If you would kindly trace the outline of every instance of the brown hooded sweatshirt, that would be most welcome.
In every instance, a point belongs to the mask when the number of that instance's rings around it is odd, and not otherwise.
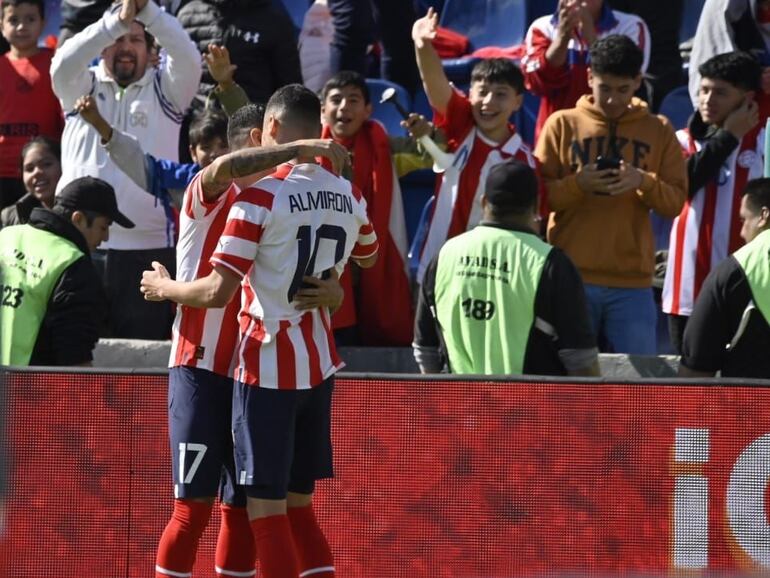
[[[607,119],[595,104],[592,95],[584,95],[578,102],[575,108],[559,111],[549,117],[543,129],[536,150],[547,192],[551,212],[548,230],[548,241],[566,252],[581,272],[584,282],[603,286],[625,288],[642,288],[651,286],[654,269],[654,242],[649,215],[650,209],[665,217],[672,218],[678,215],[686,198],[687,182],[686,165],[674,131],[668,120],[650,113],[645,102],[634,97],[627,112],[614,122]],[[612,157],[613,153],[644,173],[640,189],[613,196],[601,195],[579,189],[575,175],[580,167],[596,162],[598,156]]]

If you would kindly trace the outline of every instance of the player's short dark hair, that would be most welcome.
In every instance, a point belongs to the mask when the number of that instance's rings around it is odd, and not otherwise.
[[[770,178],[764,177],[751,180],[746,185],[743,191],[743,196],[746,197],[746,203],[753,212],[758,213],[761,211],[762,207],[766,207],[770,208]]]
[[[17,6],[21,4],[29,4],[37,7],[38,8],[41,19],[45,18],[45,0],[0,0],[0,16],[4,16],[4,11],[6,7],[13,7]]]
[[[748,91],[759,91],[762,72],[762,67],[754,56],[745,52],[735,51],[714,56],[699,66],[698,70],[702,78],[724,81],[740,89]]]
[[[360,73],[353,71],[346,70],[339,72],[328,80],[323,87],[321,93],[321,99],[324,103],[330,91],[336,89],[340,89],[351,86],[359,89],[364,97],[365,104],[369,104],[371,99],[370,92],[364,77]]]
[[[281,87],[272,95],[266,106],[265,117],[275,116],[282,124],[296,128],[305,138],[317,138],[320,133],[321,104],[317,95],[303,85],[295,83]]]
[[[47,149],[60,163],[61,161],[61,148],[60,143],[46,136],[38,136],[31,139],[25,143],[21,151],[20,159],[19,160],[21,168],[21,172],[23,173],[24,158],[29,150],[35,146],[40,146]]]
[[[229,119],[227,129],[227,138],[228,146],[232,149],[239,148],[252,129],[262,129],[265,115],[265,106],[260,103],[258,104],[252,103],[239,108]]]
[[[505,58],[492,58],[482,60],[473,67],[471,74],[471,83],[476,82],[486,82],[491,83],[506,84],[510,86],[519,94],[523,94],[525,90],[524,77],[519,67],[512,60]]]
[[[590,60],[590,66],[592,73],[601,75],[607,74],[623,78],[636,78],[641,72],[644,57],[641,49],[628,36],[613,34],[595,41],[590,48],[589,56]]]
[[[221,111],[208,109],[197,113],[193,116],[188,133],[189,141],[190,146],[195,147],[196,145],[212,143],[215,139],[219,139],[224,143],[228,143],[228,119],[225,113]]]

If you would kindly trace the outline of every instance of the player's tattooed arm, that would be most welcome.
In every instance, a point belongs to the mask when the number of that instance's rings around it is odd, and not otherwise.
[[[324,157],[330,160],[336,173],[348,162],[349,156],[347,150],[341,145],[327,139],[307,139],[285,144],[263,147],[252,147],[239,150],[219,157],[203,171],[202,182],[204,197],[208,200],[213,200],[223,193],[229,187],[233,180],[252,176],[255,180],[264,176],[266,171],[295,158],[305,158]]]

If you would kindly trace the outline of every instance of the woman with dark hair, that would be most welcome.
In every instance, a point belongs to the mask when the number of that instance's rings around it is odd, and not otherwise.
[[[0,211],[0,226],[4,227],[12,225],[25,224],[28,220],[32,209],[39,207],[52,208],[54,200],[56,186],[61,176],[60,147],[59,143],[47,137],[41,136],[32,139],[23,146],[21,157],[21,164],[22,180],[27,193],[14,204]]]

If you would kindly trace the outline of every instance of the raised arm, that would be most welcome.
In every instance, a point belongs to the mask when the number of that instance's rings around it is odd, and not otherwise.
[[[431,41],[435,38],[438,25],[438,15],[431,6],[425,16],[415,21],[412,31],[412,37],[414,41],[416,58],[422,82],[431,106],[440,114],[445,114],[452,92],[452,88],[445,74],[441,60]]]

